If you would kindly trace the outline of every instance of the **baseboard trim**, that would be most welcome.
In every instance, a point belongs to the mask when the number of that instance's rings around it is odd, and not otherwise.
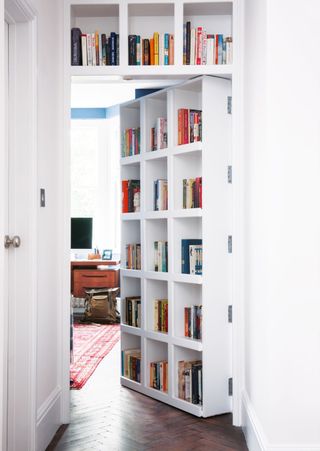
[[[39,451],[43,451],[48,445],[52,439],[55,433],[61,424],[61,395],[62,391],[60,386],[57,386],[50,394],[47,398],[39,408],[37,412],[36,435],[36,449]]]
[[[268,441],[264,432],[261,424],[253,407],[248,395],[245,391],[242,394],[242,427],[246,440],[249,451],[320,451],[320,445],[297,445],[291,444],[275,445],[271,445]]]

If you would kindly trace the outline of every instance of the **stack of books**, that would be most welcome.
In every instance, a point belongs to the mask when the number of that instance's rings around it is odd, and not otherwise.
[[[195,361],[178,361],[178,397],[188,402],[195,404],[202,404],[202,360],[197,360]]]
[[[202,208],[202,177],[198,177],[194,179],[183,179],[183,209],[194,208]]]
[[[202,239],[181,239],[181,270],[183,274],[202,275]]]
[[[137,382],[141,381],[140,377],[141,359],[141,349],[129,349],[121,351],[121,362],[122,376],[128,378]]]
[[[119,34],[112,31],[108,37],[105,33],[99,34],[98,30],[94,33],[82,33],[79,28],[71,28],[71,65],[81,66],[112,66],[119,65]]]
[[[140,243],[138,244],[127,244],[126,247],[126,268],[129,269],[140,270],[141,268],[141,245]]]
[[[121,138],[121,156],[124,157],[140,154],[140,127],[136,127],[138,128],[129,128],[122,131]]]
[[[153,37],[149,39],[145,39],[138,35],[132,34],[128,36],[128,65],[174,65],[174,35],[167,33],[160,34],[157,32],[153,32]]]
[[[139,296],[130,296],[132,297],[127,297],[125,298],[124,313],[125,318],[124,319],[124,323],[130,326],[141,328],[141,297]]]
[[[151,128],[150,145],[151,149],[149,150],[154,151],[162,149],[167,148],[167,119],[163,117],[160,117],[156,119],[156,123],[154,127]]]
[[[154,181],[154,209],[155,211],[166,210],[168,209],[168,183],[166,179],[159,179]]]
[[[168,243],[167,241],[163,241],[159,240],[161,241],[155,241],[154,244],[154,264],[155,266],[154,270],[158,272],[167,272],[168,270]]]
[[[154,301],[154,331],[168,333],[168,299],[159,299]]]
[[[122,180],[122,213],[135,212],[140,212],[140,180]]]
[[[193,109],[180,108],[178,111],[178,145],[185,144],[202,141],[202,111]]]
[[[196,339],[202,339],[202,305],[192,305],[194,306],[184,308],[184,335],[189,338]]]
[[[168,391],[168,362],[166,361],[160,361],[158,362],[151,362],[150,365],[150,387],[161,391],[166,392]]]
[[[227,64],[232,64],[232,37],[221,34],[210,34],[201,26],[192,28],[190,20],[184,24],[183,31],[183,63],[186,65],[204,65]]]

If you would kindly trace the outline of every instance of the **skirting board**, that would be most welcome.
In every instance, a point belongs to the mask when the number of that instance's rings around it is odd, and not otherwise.
[[[284,445],[273,445],[269,443],[265,435],[261,424],[254,410],[247,393],[243,391],[242,396],[242,427],[246,440],[249,451],[320,451],[320,445],[296,445],[292,444]]]
[[[61,387],[57,386],[51,393],[45,401],[40,407],[37,412],[36,439],[36,451],[43,451],[47,447],[57,430],[61,424],[60,417],[61,419]]]

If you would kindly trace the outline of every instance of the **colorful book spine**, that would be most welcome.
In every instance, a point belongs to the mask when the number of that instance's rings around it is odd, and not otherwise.
[[[126,157],[135,155],[140,154],[140,129],[139,127],[137,128],[129,128],[122,131],[121,138],[121,155],[122,157]]]
[[[183,209],[194,208],[202,208],[202,177],[198,177],[194,179],[183,179],[182,183],[183,185]]]
[[[139,212],[140,210],[140,180],[122,180],[122,213]]]
[[[168,272],[168,245],[167,241],[155,241],[154,244],[154,270],[158,272]]]
[[[162,360],[164,361],[152,362],[150,364],[150,387],[157,390],[165,392],[169,391],[168,390],[168,363],[166,360]]]
[[[190,251],[189,247],[192,245],[202,245],[202,239],[182,239],[181,242],[181,272],[184,274],[190,274]]]
[[[154,181],[154,209],[155,211],[166,210],[168,209],[168,183],[166,179],[159,179]]]
[[[178,145],[185,144],[202,141],[202,111],[193,109],[180,108],[178,111]]]
[[[140,383],[141,381],[140,371],[141,367],[141,349],[129,349],[121,351],[121,370],[122,376]]]
[[[158,299],[154,301],[154,329],[157,333],[158,332],[168,333],[168,300],[166,299]]]
[[[127,244],[126,247],[126,268],[129,269],[137,270],[141,270],[141,244],[139,243],[135,243],[133,244]]]
[[[141,326],[141,297],[139,296],[133,296],[131,297],[126,297],[124,303],[125,301],[124,308],[124,321],[127,325],[140,328]]]
[[[202,339],[202,305],[192,305],[194,306],[184,308],[184,333],[185,337],[196,339]]]
[[[202,360],[197,360],[195,361],[178,361],[178,397],[186,401],[197,405],[201,405],[203,397],[202,392]]]

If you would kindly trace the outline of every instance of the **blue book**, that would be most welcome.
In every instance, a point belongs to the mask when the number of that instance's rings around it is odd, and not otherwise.
[[[166,33],[164,35],[164,65],[169,65],[169,35],[170,34]]]
[[[115,32],[111,32],[110,36],[111,40],[111,65],[116,65],[116,34]]]
[[[190,270],[189,251],[189,246],[192,245],[198,245],[202,244],[202,239],[182,239],[181,242],[181,270],[182,274],[190,274]]]

